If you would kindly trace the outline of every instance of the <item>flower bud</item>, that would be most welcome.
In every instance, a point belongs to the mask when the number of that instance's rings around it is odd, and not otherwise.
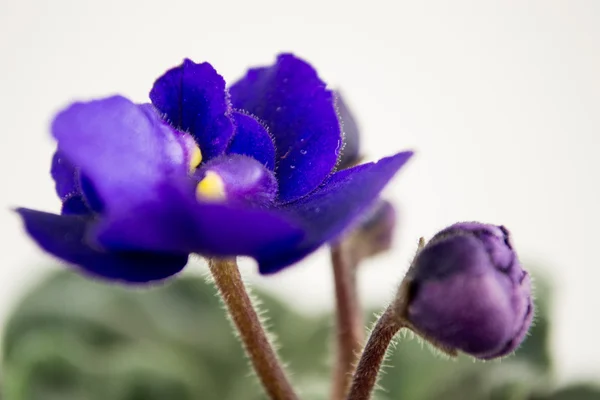
[[[455,224],[443,230],[433,237],[417,255],[406,277],[407,290],[404,309],[400,311],[411,329],[442,348],[461,351],[480,359],[491,359],[504,356],[515,350],[523,340],[531,324],[533,313],[530,278],[527,272],[523,270],[511,243],[508,231],[504,227],[473,222]]]
[[[397,213],[395,207],[388,201],[380,198],[370,211],[365,216],[363,220],[356,228],[351,236],[352,244],[355,253],[360,259],[374,256],[387,251],[391,248],[395,230]]]

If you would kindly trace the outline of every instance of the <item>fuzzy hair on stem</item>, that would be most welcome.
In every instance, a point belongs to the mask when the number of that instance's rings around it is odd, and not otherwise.
[[[252,301],[246,290],[235,259],[209,259],[209,267],[213,280],[226,307],[230,317],[249,358],[255,372],[270,400],[299,400],[282,366],[263,326],[260,317],[254,308]]]
[[[352,375],[363,345],[365,333],[362,312],[357,292],[356,273],[358,262],[357,258],[348,246],[349,242],[343,241],[331,248],[331,256],[335,286],[336,308],[336,336],[337,354],[333,372],[331,400],[343,400],[352,381]]]

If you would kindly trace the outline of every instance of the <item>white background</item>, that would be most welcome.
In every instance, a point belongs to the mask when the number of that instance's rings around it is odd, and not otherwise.
[[[364,152],[372,159],[403,149],[416,149],[417,155],[385,192],[401,207],[401,228],[397,241],[397,250],[370,263],[361,274],[361,292],[369,304],[383,304],[407,266],[419,235],[429,236],[456,220],[478,220],[505,224],[512,231],[522,259],[533,262],[554,279],[554,341],[560,380],[600,376],[600,270],[598,260],[600,215],[598,133],[600,126],[600,1],[341,1],[315,0],[166,1],[0,0],[0,321],[4,321],[13,303],[56,262],[40,252],[25,236],[10,207],[20,205],[47,210],[59,210],[48,171],[54,144],[49,139],[48,124],[54,112],[72,100],[119,93],[143,102],[154,79],[166,69],[179,63],[184,57],[211,62],[230,82],[243,74],[245,67],[270,63],[279,51],[292,51],[314,63],[323,78],[342,90],[358,117],[365,139]],[[253,268],[245,268],[252,281],[277,291],[302,310],[315,311],[332,306],[331,275],[325,251],[273,278],[256,277]]]

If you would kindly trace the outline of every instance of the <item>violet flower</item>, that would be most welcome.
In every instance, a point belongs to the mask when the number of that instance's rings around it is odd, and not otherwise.
[[[514,351],[522,342],[531,324],[533,316],[533,307],[530,278],[527,272],[523,270],[511,243],[508,231],[504,227],[472,222],[455,224],[437,233],[416,257],[407,276],[409,284],[406,317],[416,332],[448,349],[458,349],[479,359],[490,359],[504,356]]]
[[[23,208],[18,209],[29,234],[46,251],[97,276],[132,282],[142,282],[163,279],[180,271],[187,262],[190,252],[212,257],[250,256],[257,260],[261,274],[273,273],[300,260],[350,227],[374,202],[382,189],[413,153],[403,152],[379,161],[335,172],[343,139],[332,95],[310,65],[292,55],[286,54],[278,57],[275,65],[250,70],[247,75],[227,90],[223,78],[207,63],[197,64],[189,60],[167,72],[156,81],[150,93],[152,104],[138,105],[120,96],[73,104],[57,115],[52,125],[52,133],[58,144],[51,171],[63,205],[60,215]]]

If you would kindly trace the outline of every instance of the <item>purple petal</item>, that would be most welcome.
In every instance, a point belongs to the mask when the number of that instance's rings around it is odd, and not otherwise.
[[[285,214],[298,221],[305,227],[307,234],[305,240],[294,248],[280,248],[258,256],[260,272],[266,274],[277,272],[284,267],[300,260],[325,243],[334,240],[354,223],[360,221],[359,217],[367,211],[377,199],[381,191],[390,180],[411,156],[413,152],[403,152],[374,163],[365,164],[335,173],[317,190],[310,195],[296,202],[286,205],[282,210]]]
[[[92,211],[81,194],[75,194],[64,198],[61,210],[61,214],[66,215],[92,215]]]
[[[351,111],[344,101],[342,96],[338,91],[336,104],[338,109],[338,113],[344,135],[343,139],[344,145],[342,149],[338,166],[339,170],[348,168],[356,165],[360,158],[360,131]]]
[[[56,193],[61,200],[68,196],[75,194],[80,193],[78,182],[78,174],[76,169],[73,165],[60,151],[56,151],[53,155],[51,169],[51,175],[55,182]]]
[[[231,109],[227,96],[224,80],[209,63],[197,64],[186,58],[181,65],[171,69],[157,79],[150,93],[150,98],[155,107],[161,112],[165,114],[166,119],[176,128],[190,133],[199,145],[205,160],[223,154],[232,139],[234,128],[233,123],[230,118]]]
[[[98,227],[96,238],[107,248],[135,248],[139,250],[153,250],[171,253],[184,252],[193,252],[208,256],[226,256],[245,255],[254,257],[279,248],[286,248],[298,243],[303,238],[304,232],[298,227],[293,225],[286,219],[268,210],[244,208],[228,204],[198,202],[191,194],[178,191],[172,186],[166,186],[157,192],[157,197],[147,203],[133,214],[113,214],[104,219]]]
[[[184,164],[190,167],[195,152],[199,147],[194,138],[188,133],[178,130],[172,130],[172,134],[173,138],[171,138],[169,143],[170,151],[175,157],[179,156],[181,151],[183,150],[184,158]],[[148,116],[149,120],[155,121],[163,119],[160,113],[151,103],[144,103],[137,106]]]
[[[83,174],[80,174],[80,184],[82,196],[82,199],[87,206],[93,211],[97,213],[102,213],[104,210],[104,203],[97,192],[93,184],[89,178]]]
[[[174,255],[155,253],[123,252],[108,252],[90,244],[86,241],[88,227],[91,220],[80,216],[66,215],[57,215],[24,208],[17,209],[25,224],[26,229],[40,247],[63,260],[81,267],[85,271],[93,275],[114,280],[138,283],[163,279],[175,274],[185,266],[188,258],[187,254]]]
[[[276,175],[280,184],[279,200],[284,203],[303,197],[318,187],[332,171],[336,164],[342,141],[340,127],[334,105],[333,94],[319,78],[315,70],[307,63],[289,54],[279,55],[274,66],[251,69],[245,77],[230,88],[233,105],[256,116],[266,124],[274,138],[276,149]]]
[[[92,210],[84,199],[82,192],[82,187],[80,179],[80,174],[77,169],[58,149],[53,156],[51,170],[51,174],[55,182],[56,191],[63,204],[62,203],[61,213],[71,215],[84,215],[91,214]]]
[[[186,176],[188,167],[185,163],[184,152],[171,128],[155,117],[145,112],[138,106],[123,97],[117,96],[105,99],[83,103],[76,103],[57,115],[52,126],[52,130],[62,154],[80,168],[82,175],[88,178],[93,190],[86,193],[97,195],[108,211],[134,208],[137,204],[154,195],[157,185],[174,175]]]
[[[239,112],[234,112],[233,116],[236,127],[234,137],[227,151],[228,154],[239,154],[252,157],[271,170],[275,169],[275,146],[271,136],[265,127],[253,117]]]

